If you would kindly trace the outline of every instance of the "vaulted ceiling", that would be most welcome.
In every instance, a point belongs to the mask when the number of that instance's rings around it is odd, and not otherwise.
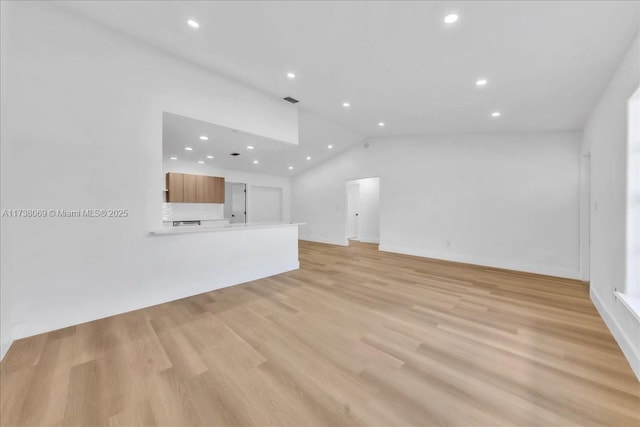
[[[602,1],[492,1],[456,2],[353,1],[345,2],[256,2],[126,1],[64,2],[65,7],[174,54],[278,98],[291,95],[301,101],[298,105],[302,111],[322,117],[364,137],[442,133],[478,133],[582,129],[604,87],[639,29],[640,2]],[[460,17],[454,24],[446,24],[442,19],[452,12]],[[199,29],[186,25],[189,18],[198,22]],[[487,79],[485,86],[476,86],[477,79]],[[294,80],[287,77],[289,72],[295,73]]]

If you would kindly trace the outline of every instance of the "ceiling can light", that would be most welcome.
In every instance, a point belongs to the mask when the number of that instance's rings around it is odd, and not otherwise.
[[[293,166],[289,166],[288,168],[289,170],[293,170],[295,168]]]
[[[246,148],[249,150],[253,150],[255,147],[251,145],[247,145]]]
[[[296,73],[290,72],[287,73],[287,78],[291,79],[295,79],[296,75],[294,74]]]
[[[348,102],[343,102],[342,106],[346,108],[350,107],[350,103]]]
[[[444,17],[444,21],[446,24],[450,24],[454,23],[458,21],[459,17],[457,14],[449,14]]]
[[[207,155],[208,160],[209,159],[213,159],[215,157],[211,155]]]
[[[331,149],[333,148],[333,145],[327,145],[329,146],[326,148]]]
[[[194,150],[190,147],[185,147],[185,150],[190,151]]]
[[[484,86],[489,82],[485,79],[478,79],[476,82],[476,86]]]
[[[199,28],[200,26],[198,22],[192,19],[189,19],[187,22],[189,26],[195,29]]]
[[[491,112],[491,116],[495,118],[498,117],[502,116],[501,115],[501,113],[497,111],[492,113]]]
[[[208,137],[204,135],[203,135],[198,138],[201,140],[206,140],[204,141],[208,140]]]
[[[200,160],[197,162],[200,164],[204,164],[204,161]]]
[[[384,127],[385,125],[385,123],[383,122],[379,122],[378,125],[380,127]]]
[[[311,158],[312,157],[308,156],[307,155],[306,160],[311,160]]]
[[[254,160],[253,162],[254,164],[258,164],[260,162],[258,160]]]
[[[171,160],[176,160],[179,158],[175,157],[170,157]]]

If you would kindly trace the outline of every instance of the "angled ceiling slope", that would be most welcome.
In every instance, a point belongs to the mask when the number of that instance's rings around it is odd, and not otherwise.
[[[581,129],[620,59],[639,30],[640,2],[609,1],[427,2],[220,2],[160,1],[122,2],[116,1],[82,2],[61,2],[64,6],[118,30],[280,98],[288,95],[301,100],[304,109],[366,136]],[[454,10],[461,18],[453,25],[444,24],[443,17]],[[480,89],[474,84],[478,78],[487,78],[488,84]],[[196,19],[201,26],[196,30],[186,24],[188,19]],[[497,120],[491,120],[490,113],[499,109],[503,115]],[[295,80],[285,75],[295,71]],[[341,106],[347,100],[350,108]],[[376,126],[382,120],[387,126]]]

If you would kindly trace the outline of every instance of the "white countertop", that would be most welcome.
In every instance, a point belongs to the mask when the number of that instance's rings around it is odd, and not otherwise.
[[[180,226],[176,227],[172,226],[166,226],[160,229],[152,230],[149,234],[156,235],[182,234],[187,233],[218,232],[260,229],[288,227],[295,226],[304,225],[304,223],[286,223],[278,222],[276,223],[248,223],[216,225],[186,226]]]

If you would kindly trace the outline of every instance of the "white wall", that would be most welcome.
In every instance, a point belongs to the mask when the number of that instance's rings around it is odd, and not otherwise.
[[[128,208],[128,218],[110,219],[2,219],[0,335],[3,355],[11,340],[228,285],[293,268],[297,260],[297,245],[289,251],[260,246],[257,252],[242,258],[247,265],[244,271],[229,263],[212,236],[192,235],[153,237],[148,232],[161,226],[162,118],[163,110],[284,141],[297,143],[297,110],[292,106],[167,55],[44,2],[1,2],[2,29],[1,50],[1,208]],[[186,265],[178,262],[200,246],[208,250],[208,262]],[[246,242],[238,242],[243,249],[252,246]],[[283,255],[275,259],[268,255],[277,252]],[[171,275],[165,270],[171,264]]]
[[[373,177],[347,181],[347,185],[351,184],[355,184],[359,186],[357,207],[358,213],[358,225],[357,240],[364,242],[375,243],[379,243],[380,231],[380,214],[379,205],[380,199],[379,195],[380,181],[379,177]]]
[[[224,204],[216,203],[188,203],[181,202],[177,203],[162,203],[162,222],[199,220],[210,221],[220,220],[224,218]]]
[[[7,6],[7,2],[0,2],[0,208],[5,209],[6,188],[8,184],[5,180],[5,167],[7,163],[7,133],[5,124],[7,102],[6,101],[6,89],[8,85],[8,61],[4,60],[7,51],[9,32]],[[11,332],[12,317],[9,311],[13,301],[13,296],[10,287],[6,285],[10,277],[9,270],[4,262],[13,262],[12,246],[6,231],[2,230],[0,234],[0,359],[3,358],[13,339]],[[2,218],[0,225],[4,228],[6,222]]]
[[[248,203],[250,209],[248,212],[249,222],[263,223],[264,222],[279,222],[283,220],[282,209],[282,188],[278,187],[262,186],[258,186],[254,185],[251,190],[250,199]]]
[[[380,249],[384,250],[574,278],[579,277],[579,159],[581,134],[577,132],[558,132],[497,135],[451,135],[371,140],[369,149],[361,145],[340,156],[294,178],[292,184],[292,220],[308,224],[300,229],[301,238],[336,244],[345,244],[345,181],[366,176],[380,176]]]
[[[590,229],[591,236],[590,265],[591,298],[625,354],[636,374],[640,379],[640,324],[614,296],[614,289],[623,290],[625,281],[625,255],[626,173],[627,133],[627,102],[640,84],[640,44],[636,38],[593,111],[584,130],[583,153],[590,153],[591,186]]]

